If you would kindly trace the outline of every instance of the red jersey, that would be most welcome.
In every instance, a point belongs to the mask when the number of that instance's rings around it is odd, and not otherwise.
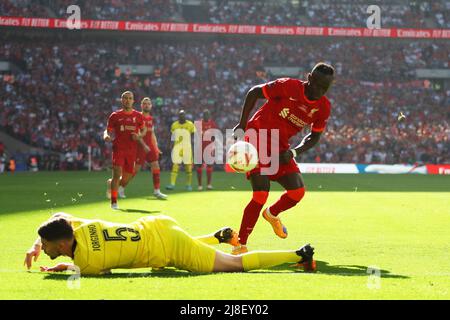
[[[202,135],[208,130],[217,128],[217,126],[214,120],[210,119],[211,120],[206,121],[202,119],[203,120],[200,120],[196,121],[196,124],[200,124],[201,122],[201,131],[199,126],[196,128],[198,133],[202,132],[201,133]]]
[[[147,146],[149,146],[153,144],[153,142],[152,137],[154,128],[153,127],[153,117],[150,115],[147,116],[143,115],[144,125],[147,129],[147,133],[146,134],[143,138],[143,140]]]
[[[263,93],[267,101],[253,116],[248,122],[246,129],[279,129],[280,141],[279,149],[281,153],[289,149],[289,139],[302,131],[305,126],[311,126],[311,130],[315,132],[323,132],[330,114],[331,108],[329,100],[324,95],[318,100],[312,101],[308,100],[304,93],[305,82],[296,79],[286,78],[281,78],[274,81],[268,82],[262,87]]]
[[[134,109],[130,112],[126,112],[122,109],[113,113],[109,116],[107,127],[109,131],[114,131],[115,137],[113,141],[113,151],[116,152],[119,150],[123,152],[130,153],[136,153],[137,146],[138,142],[132,139],[132,133],[139,133],[140,129],[142,129],[144,125],[144,120],[142,114]]]
[[[211,119],[207,121],[206,121],[202,119],[201,120],[195,121],[196,127],[198,133],[201,134],[202,144],[202,148],[204,148],[210,144],[211,143],[210,138],[206,137],[206,141],[203,140],[204,135],[207,130],[211,129],[215,129],[218,127],[217,126],[214,120]],[[200,129],[200,125],[201,123],[201,127]]]

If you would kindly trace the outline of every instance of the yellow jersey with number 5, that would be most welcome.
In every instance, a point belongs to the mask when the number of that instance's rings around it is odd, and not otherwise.
[[[164,226],[158,225],[166,221],[153,217],[144,217],[131,224],[125,224],[113,223],[100,220],[93,220],[87,221],[74,229],[74,235],[76,242],[76,246],[74,252],[74,264],[79,268],[82,275],[96,275],[105,273],[112,269],[124,268],[162,267],[167,265],[169,261],[165,249],[168,245],[167,241],[170,241],[170,237],[165,237],[164,232]]]

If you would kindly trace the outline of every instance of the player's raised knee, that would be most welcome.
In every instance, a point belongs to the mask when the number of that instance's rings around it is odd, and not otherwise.
[[[297,202],[299,202],[304,196],[305,192],[305,188],[303,187],[301,188],[299,188],[291,190],[287,190],[286,192],[288,196],[288,197]]]
[[[252,200],[258,203],[259,204],[264,205],[267,201],[269,194],[269,192],[267,191],[253,191],[253,193]]]

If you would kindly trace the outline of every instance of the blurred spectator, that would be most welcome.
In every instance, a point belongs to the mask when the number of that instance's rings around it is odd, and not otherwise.
[[[14,158],[12,158],[14,157],[10,158],[9,162],[9,166],[8,168],[11,173],[14,173],[16,169],[16,162]]]
[[[4,154],[0,154],[0,174],[2,174],[5,170],[6,162],[6,158]]]
[[[295,4],[290,1],[273,1],[237,0],[233,1],[223,0],[213,0],[205,1],[192,17],[188,14],[183,15],[182,5],[176,0],[136,0],[131,3],[125,0],[98,0],[94,2],[65,0],[1,0],[0,5],[0,15],[13,16],[67,18],[67,7],[76,3],[81,9],[81,14],[83,19],[169,21],[180,22],[198,22],[200,11],[205,13],[201,21],[221,24],[284,25],[322,26],[347,27],[366,27],[366,21],[370,14],[366,12],[369,5],[379,5],[381,12],[381,27],[424,28],[450,28],[450,2],[445,0],[397,2],[382,0],[373,1],[369,4],[365,1],[332,0],[312,1],[300,1]]]
[[[10,134],[31,145],[61,154],[45,156],[41,166],[50,170],[72,170],[86,168],[87,151],[90,145],[93,164],[96,169],[110,165],[110,145],[104,143],[101,134],[105,128],[108,115],[120,106],[120,93],[126,90],[134,91],[136,102],[146,95],[153,98],[156,132],[163,155],[160,164],[166,169],[170,162],[170,123],[175,120],[177,110],[183,106],[189,119],[199,116],[204,108],[208,108],[222,130],[230,129],[237,123],[246,92],[251,86],[276,78],[262,68],[273,66],[297,66],[301,71],[298,77],[304,79],[306,74],[317,61],[326,61],[335,65],[338,75],[336,84],[329,93],[333,108],[330,122],[319,147],[303,156],[302,161],[342,162],[411,163],[422,161],[437,163],[450,162],[449,91],[439,90],[416,79],[415,68],[449,68],[450,45],[448,41],[370,39],[302,38],[299,42],[280,39],[265,40],[249,37],[241,41],[227,39],[178,41],[147,41],[142,38],[122,40],[115,37],[90,39],[86,36],[83,40],[53,40],[35,37],[31,44],[25,40],[2,40],[0,47],[0,60],[12,61],[25,67],[13,77],[0,78],[0,126]],[[153,74],[138,76],[117,71],[118,64],[151,64],[158,67]],[[401,121],[396,120],[401,111],[407,117]]]
[[[29,158],[28,163],[28,167],[29,171],[36,172],[39,170],[38,165],[38,159],[36,155],[30,155]]]

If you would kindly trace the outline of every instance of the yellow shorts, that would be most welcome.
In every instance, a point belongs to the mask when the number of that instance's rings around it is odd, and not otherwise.
[[[166,259],[167,263],[165,266],[173,266],[180,269],[196,272],[213,272],[214,264],[216,253],[216,249],[192,237],[181,228],[173,218],[162,215],[152,217],[139,219],[141,223],[148,226],[151,225],[151,232],[157,232],[163,248]],[[145,229],[150,229],[146,227]]]
[[[174,146],[171,153],[172,161],[175,164],[182,164],[189,165],[193,163],[193,158],[192,149],[190,143],[187,145],[185,145],[181,143]]]

